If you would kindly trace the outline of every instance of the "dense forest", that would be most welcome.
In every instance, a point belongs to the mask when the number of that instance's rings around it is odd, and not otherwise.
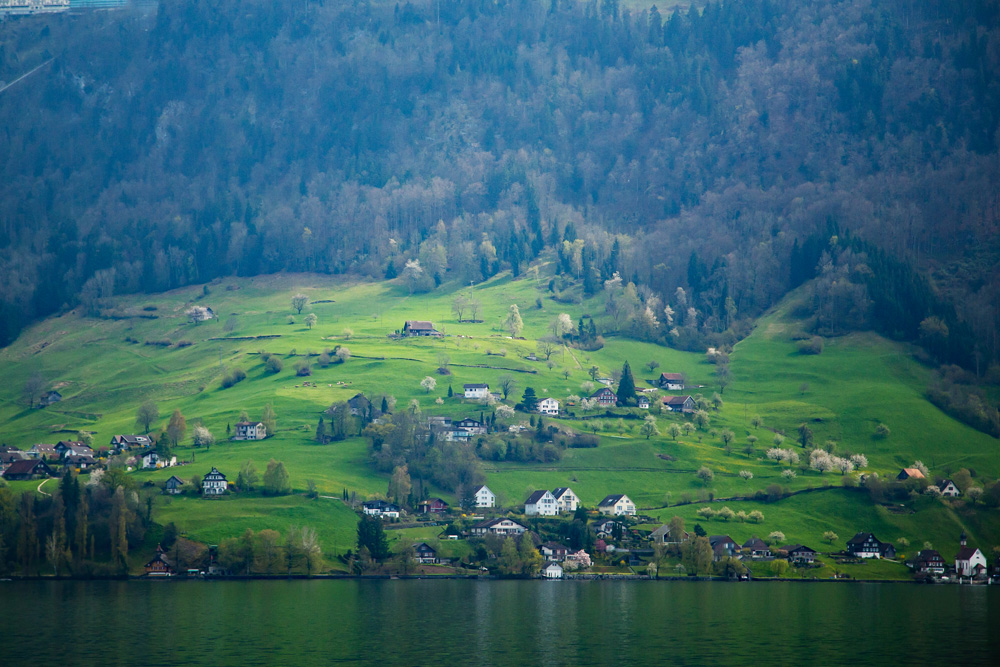
[[[795,286],[816,279],[814,331],[826,336],[864,327],[922,343],[932,356],[980,376],[1000,357],[1000,188],[1000,6],[992,0],[734,0],[671,13],[626,11],[615,1],[444,0],[406,4],[175,0],[154,10],[20,18],[0,22],[0,77],[8,81],[53,57],[52,62],[0,95],[0,342],[6,345],[32,319],[80,304],[97,315],[112,309],[114,294],[162,290],[231,274],[308,271],[408,278],[413,289],[432,289],[445,280],[477,281],[508,268],[519,274],[540,254],[554,258],[561,276],[550,287],[562,296],[608,290],[610,325],[685,348],[737,338],[748,322]]]

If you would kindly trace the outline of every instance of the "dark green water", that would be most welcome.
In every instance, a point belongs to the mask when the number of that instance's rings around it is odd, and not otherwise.
[[[710,664],[887,665],[928,663],[997,664],[1000,660],[1000,588],[888,585],[669,582],[313,581],[181,582],[0,582],[0,665],[311,665],[348,664],[413,665],[621,665]]]

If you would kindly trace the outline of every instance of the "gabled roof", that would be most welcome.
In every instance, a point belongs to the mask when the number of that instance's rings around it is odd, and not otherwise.
[[[488,389],[488,384],[482,383],[467,383],[463,385],[463,388],[467,390],[470,389]]]
[[[175,475],[173,475],[165,482],[169,484],[171,481],[175,481],[182,486],[185,482]]]
[[[225,481],[226,479],[225,475],[220,472],[217,468],[213,466],[209,473],[204,476],[203,481]]]
[[[117,440],[122,441],[128,444],[139,444],[150,443],[151,439],[146,435],[124,434],[118,434],[112,437],[112,441]]]
[[[789,545],[781,548],[789,554],[799,552],[817,553],[816,551],[804,545],[794,544],[793,545]]]
[[[742,547],[756,551],[763,550],[769,550],[769,548],[764,541],[757,537],[752,537],[743,544]]]
[[[728,535],[714,535],[708,537],[710,544],[714,547],[718,544],[733,544],[733,546],[738,546],[732,538]]]
[[[237,422],[236,425],[237,427],[242,426],[259,426],[263,425],[262,422],[258,421],[251,421],[249,422]]]
[[[482,521],[472,526],[473,529],[487,529],[504,521],[508,521],[521,527],[527,530],[528,527],[518,521],[504,517],[495,518]]]
[[[917,479],[921,479],[925,478],[924,474],[918,469],[914,468],[903,468],[901,473],[905,473],[907,477],[911,477]]]
[[[943,558],[937,550],[930,549],[926,549],[920,551],[914,560],[916,562],[928,562],[932,560],[936,560],[943,561]]]
[[[8,468],[4,473],[5,476],[32,474],[37,474],[37,469],[40,465],[46,473],[51,473],[51,468],[41,460],[37,459],[22,459],[12,461]]]
[[[667,405],[683,405],[689,399],[693,400],[693,398],[689,395],[685,396],[668,396],[663,398],[663,403]]]
[[[484,490],[492,494],[493,492],[485,485],[479,485],[472,491],[473,495],[475,495],[479,493],[479,491]]]
[[[956,555],[955,559],[967,561],[974,557],[976,553],[981,551],[977,548],[965,546],[960,548]]]
[[[602,396],[609,395],[607,394],[615,395],[613,390],[608,387],[602,387],[594,392],[590,397],[595,398]]]
[[[363,507],[371,509],[377,509],[386,512],[399,512],[400,510],[399,506],[388,502],[384,500],[376,500],[372,501],[367,501],[363,503]]]
[[[420,542],[413,547],[415,551],[420,552],[427,552],[436,553],[436,549],[424,542]]]
[[[55,453],[56,445],[41,443],[35,443],[30,449],[39,452],[50,452]]]
[[[552,551],[555,551],[559,550],[568,551],[568,548],[564,545],[560,543],[552,541],[549,541],[539,545],[539,548],[543,548],[543,547]]]
[[[404,323],[404,328],[408,330],[435,330],[432,321],[408,320]]]
[[[870,532],[860,532],[846,542],[849,545],[862,544],[870,539],[877,543],[882,543]]]
[[[525,502],[526,505],[531,504],[535,504],[541,500],[549,492],[546,490],[539,490],[532,493]]]
[[[614,494],[606,496],[599,504],[599,508],[601,506],[613,506],[615,505],[624,498],[628,498],[623,494]]]
[[[552,491],[552,495],[558,500],[564,495],[568,493],[573,493],[569,487],[560,487]]]
[[[683,374],[677,373],[661,373],[660,380],[664,380],[674,382],[683,382],[684,378]]]

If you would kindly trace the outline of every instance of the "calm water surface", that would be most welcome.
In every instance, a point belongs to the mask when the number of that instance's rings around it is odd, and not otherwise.
[[[751,660],[775,664],[822,665],[923,664],[943,658],[949,664],[1000,664],[1000,587],[765,583],[647,582],[358,581],[314,581],[150,582],[0,582],[0,665],[318,665],[341,664],[417,665],[584,665],[749,664]]]

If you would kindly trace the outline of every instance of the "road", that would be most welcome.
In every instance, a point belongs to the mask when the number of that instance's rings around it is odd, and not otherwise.
[[[51,58],[9,83],[0,88],[0,93],[11,87],[21,81],[30,76],[47,65],[54,61],[55,58]]]

